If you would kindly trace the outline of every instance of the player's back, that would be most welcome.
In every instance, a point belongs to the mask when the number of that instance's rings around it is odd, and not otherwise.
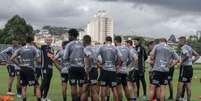
[[[107,45],[102,45],[104,46],[100,47],[100,49],[99,53],[102,59],[103,65],[103,69],[110,71],[115,71],[115,67],[118,55],[118,52],[116,47],[111,44],[105,44]]]
[[[153,69],[154,70],[165,72],[169,71],[169,65],[171,64],[169,64],[171,60],[173,57],[173,52],[172,48],[168,46],[168,45],[164,43],[160,43],[158,46],[157,44],[154,50],[155,50],[155,56],[154,54],[155,60],[155,61]]]
[[[83,44],[79,41],[74,41],[70,42],[67,46],[68,50],[69,50],[67,54],[69,54],[69,58],[68,56],[69,59],[69,62],[70,66],[77,67],[84,67],[84,48]]]
[[[37,51],[35,47],[30,45],[25,45],[27,46],[24,46],[17,50],[17,56],[21,57],[19,59],[19,65],[23,67],[33,68],[34,66],[34,62],[37,56]]]

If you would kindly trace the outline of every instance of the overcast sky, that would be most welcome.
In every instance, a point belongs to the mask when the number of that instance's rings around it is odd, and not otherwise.
[[[115,33],[125,33],[130,32],[137,33],[140,35],[144,35],[154,37],[169,36],[172,34],[176,34],[177,37],[184,34],[187,35],[194,33],[197,30],[201,30],[201,0],[0,0],[0,27],[3,28],[6,21],[14,15],[18,14],[26,19],[28,23],[30,23],[35,29],[45,25],[63,26],[70,27],[83,27],[83,29],[95,13],[99,10],[107,10],[112,17],[113,15],[114,21],[114,27]]]

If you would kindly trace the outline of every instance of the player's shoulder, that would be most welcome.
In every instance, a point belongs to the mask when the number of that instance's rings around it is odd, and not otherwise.
[[[184,50],[192,50],[192,47],[191,46],[186,44],[187,45],[183,45],[181,49]]]

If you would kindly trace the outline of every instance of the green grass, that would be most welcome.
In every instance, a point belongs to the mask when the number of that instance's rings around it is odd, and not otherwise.
[[[61,89],[62,91],[61,85],[60,76],[59,72],[55,69],[54,68],[54,72],[51,84],[50,90],[48,96],[52,101],[62,101],[62,96]],[[199,81],[199,79],[201,76],[201,65],[194,65],[194,74],[192,82],[192,101],[201,101],[196,97],[201,96],[201,85]],[[7,71],[5,67],[6,66],[0,66],[0,95],[6,95],[7,89],[8,76]],[[28,90],[28,94],[27,92],[28,98],[27,96],[28,101],[36,101],[35,97],[33,95],[33,87],[29,87]],[[173,81],[174,87],[174,96],[176,93],[176,88],[178,77],[179,70],[177,69],[176,68],[174,75]],[[70,89],[68,91],[68,101],[71,101],[70,94]],[[148,79],[147,70],[146,72],[146,78],[148,84]],[[15,85],[13,85],[13,91],[16,92]],[[22,101],[19,99],[15,98],[15,101]],[[167,91],[167,96],[165,97],[168,97],[168,88]],[[140,100],[138,101],[142,101],[144,100]],[[14,84],[16,84],[15,82]],[[71,87],[67,87],[69,88]],[[15,81],[16,83],[16,80]],[[142,91],[141,92],[142,94]]]

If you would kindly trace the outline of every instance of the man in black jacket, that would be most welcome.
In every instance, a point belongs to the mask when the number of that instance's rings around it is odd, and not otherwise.
[[[52,101],[48,99],[47,96],[49,89],[52,76],[53,72],[53,65],[52,56],[54,56],[54,52],[52,47],[51,45],[52,41],[52,37],[47,37],[45,40],[46,45],[42,45],[41,47],[42,53],[42,78],[41,89],[42,101]]]
[[[145,76],[144,78],[145,70],[145,62],[147,59],[147,54],[145,48],[142,46],[140,41],[142,41],[138,38],[136,38],[134,42],[136,51],[137,51],[138,55],[138,66],[136,70],[136,71],[135,75],[136,74],[135,78],[136,76],[137,91],[137,95],[139,98],[140,90],[140,80],[142,84],[144,97],[146,97],[147,93],[146,95],[147,91],[146,86]]]

